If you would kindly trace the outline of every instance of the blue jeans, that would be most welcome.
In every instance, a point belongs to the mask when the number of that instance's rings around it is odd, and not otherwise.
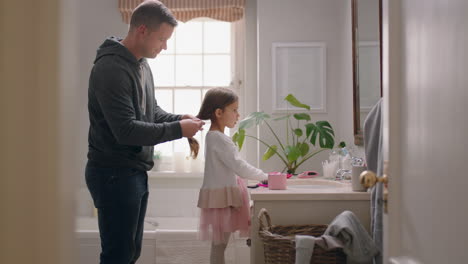
[[[135,264],[140,255],[142,246],[144,220],[148,201],[148,177],[146,172],[130,168],[100,168],[87,165],[85,171],[86,183],[94,202],[95,207],[98,209],[98,219],[101,242],[100,264]]]

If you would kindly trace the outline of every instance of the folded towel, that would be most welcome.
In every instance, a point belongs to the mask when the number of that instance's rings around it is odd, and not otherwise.
[[[352,211],[344,211],[334,219],[325,232],[324,235],[328,235],[339,239],[343,245],[343,250],[347,257],[347,264],[353,263],[366,264],[372,262],[373,257],[379,253],[379,251],[374,242]]]
[[[296,251],[295,264],[306,264],[310,263],[311,255],[312,257],[316,238],[313,236],[300,235],[296,235],[295,238],[296,247]]]
[[[318,237],[303,235],[296,235],[295,238],[296,245],[295,250],[296,248],[296,253],[295,264],[306,264],[310,263],[311,258],[313,254],[314,246],[317,245],[326,250],[330,250],[338,248],[342,248],[343,246],[342,242],[336,238],[331,236],[325,235]]]

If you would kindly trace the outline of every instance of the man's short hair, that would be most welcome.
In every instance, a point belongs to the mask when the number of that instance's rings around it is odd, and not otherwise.
[[[167,23],[175,27],[178,25],[177,21],[169,9],[160,2],[155,0],[148,0],[143,2],[134,9],[131,17],[130,24],[130,29],[136,28],[142,25],[144,25],[152,30],[156,30],[163,23]]]

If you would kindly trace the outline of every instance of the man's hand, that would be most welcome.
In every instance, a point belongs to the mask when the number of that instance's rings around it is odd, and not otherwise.
[[[184,114],[183,116],[182,114],[181,120],[188,119],[196,120],[200,120],[200,119],[192,115],[188,114]]]
[[[198,131],[202,130],[202,126],[206,123],[204,121],[197,119],[184,119],[180,121],[180,123],[182,131],[182,135],[183,137],[192,138]]]

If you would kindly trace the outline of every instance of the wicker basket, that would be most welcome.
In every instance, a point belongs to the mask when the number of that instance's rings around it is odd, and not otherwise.
[[[259,213],[258,217],[259,223],[259,235],[264,245],[264,255],[266,264],[295,264],[295,235],[304,235],[321,236],[327,228],[327,225],[318,225],[314,224],[304,225],[296,225],[272,226],[270,217],[266,209],[262,208]],[[346,264],[346,256],[341,249],[335,249],[327,251],[316,245],[314,249],[310,264]],[[265,226],[264,218],[267,221]]]

